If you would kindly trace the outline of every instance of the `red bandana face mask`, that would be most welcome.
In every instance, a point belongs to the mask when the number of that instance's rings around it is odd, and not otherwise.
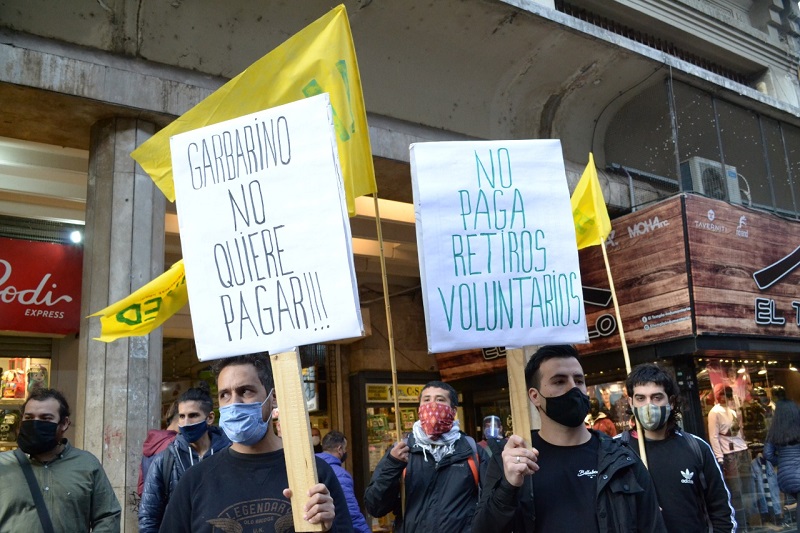
[[[452,428],[456,409],[446,404],[433,402],[431,403],[420,404],[418,412],[422,428],[429,437],[433,440],[438,440],[443,434],[448,432]]]

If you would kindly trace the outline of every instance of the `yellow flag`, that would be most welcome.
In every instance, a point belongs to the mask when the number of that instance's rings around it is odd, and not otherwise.
[[[94,340],[110,342],[123,337],[146,335],[158,327],[170,317],[188,303],[188,297],[183,260],[179,260],[167,271],[129,296],[90,316],[101,316],[101,335]]]
[[[592,154],[590,152],[588,164],[573,193],[571,199],[578,249],[601,244],[611,232],[611,225]]]
[[[140,146],[131,155],[151,177],[170,201],[175,200],[169,137],[174,135],[326,92],[330,94],[335,129],[349,215],[355,216],[355,197],[377,192],[368,129],[359,73],[348,19],[344,5],[339,5],[322,17],[303,29],[241,73]]]

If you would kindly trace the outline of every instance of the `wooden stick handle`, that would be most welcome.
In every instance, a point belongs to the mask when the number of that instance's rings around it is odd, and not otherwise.
[[[303,519],[304,507],[308,501],[307,491],[319,482],[311,437],[310,422],[301,383],[301,367],[299,354],[295,351],[270,355],[276,392],[279,399],[281,429],[289,487],[292,492],[291,505],[295,532],[319,532],[324,531],[322,524],[312,524]]]
[[[523,349],[509,349],[507,352],[507,369],[509,385],[509,393],[514,434],[522,437],[528,447],[532,447],[531,440],[530,402],[525,381],[525,369],[526,361]]]

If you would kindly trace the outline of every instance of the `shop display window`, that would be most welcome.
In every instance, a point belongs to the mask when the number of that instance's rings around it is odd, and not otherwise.
[[[40,388],[46,388],[50,386],[50,360],[41,358],[19,358],[0,358],[0,451],[8,451],[16,448],[17,433],[22,417],[22,405],[30,393]]]
[[[793,364],[787,362],[714,358],[698,358],[696,362],[698,391],[706,429],[706,437],[717,457],[722,457],[721,467],[736,515],[737,522],[754,528],[770,526],[773,531],[794,530],[795,525],[789,525],[794,514],[794,508],[797,504],[791,496],[780,492],[777,483],[775,466],[766,461],[763,455],[764,444],[777,400],[784,396],[797,402],[799,392],[797,374]]]
[[[585,422],[587,426],[607,434],[612,437],[630,428],[632,413],[628,401],[628,397],[624,381],[611,382],[587,386],[587,392],[590,398],[591,408]]]

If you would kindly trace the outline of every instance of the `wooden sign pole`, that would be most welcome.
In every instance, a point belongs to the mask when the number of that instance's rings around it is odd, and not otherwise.
[[[627,374],[631,374],[631,362],[625,337],[623,325],[616,294],[605,245],[605,241],[601,241],[601,247],[615,311],[624,359]],[[645,445],[645,437],[643,429],[638,419],[634,417],[637,431],[637,437],[640,458],[645,466],[648,467]]]
[[[280,400],[280,421],[289,486],[292,492],[291,505],[295,531],[300,532],[319,532],[324,531],[322,524],[312,524],[303,519],[304,507],[308,501],[307,491],[319,482],[311,437],[310,422],[301,383],[301,367],[299,354],[295,351],[270,355],[275,387],[275,392]]]
[[[522,437],[528,447],[532,447],[531,438],[530,402],[525,381],[525,373],[526,357],[523,349],[509,349],[507,352],[507,368],[509,387],[509,394],[511,406],[511,413],[513,424],[514,434]]]

